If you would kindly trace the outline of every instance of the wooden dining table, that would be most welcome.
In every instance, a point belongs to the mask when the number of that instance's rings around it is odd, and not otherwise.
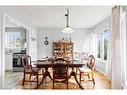
[[[49,70],[48,72],[48,68],[52,68],[53,64],[52,64],[51,60],[37,60],[39,61],[34,61],[34,66],[35,64],[37,68],[44,68],[45,70],[44,69],[45,73],[44,71],[43,76],[41,80],[41,81],[38,86],[35,87],[35,89],[39,88],[45,79],[47,77],[48,77],[52,80],[53,80],[51,76]],[[77,68],[76,69],[83,67],[85,64],[84,65],[83,61],[79,61],[78,59],[78,61],[74,60],[73,62],[72,59],[70,64],[64,64],[64,65],[69,67],[67,68],[73,68],[70,70],[72,70],[69,75],[68,79],[69,79],[73,76],[76,82],[81,89],[84,89],[80,83],[77,78],[77,72],[73,69]]]

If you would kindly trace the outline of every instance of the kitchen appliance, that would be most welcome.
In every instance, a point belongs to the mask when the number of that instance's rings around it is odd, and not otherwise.
[[[20,52],[18,53],[13,53],[13,71],[23,71],[22,58],[25,54],[26,56],[26,53],[24,52]]]

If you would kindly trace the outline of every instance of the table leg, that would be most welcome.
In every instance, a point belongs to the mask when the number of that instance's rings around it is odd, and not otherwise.
[[[68,78],[68,79],[72,76],[75,78],[76,82],[82,90],[83,89],[84,89],[78,81],[76,76],[76,72],[72,71],[69,77]]]
[[[44,72],[43,77],[41,81],[38,85],[39,86],[35,87],[35,89],[39,88],[43,82],[46,77],[48,76],[52,81],[53,79],[51,77],[49,70],[48,72],[48,67],[45,67],[45,74]]]

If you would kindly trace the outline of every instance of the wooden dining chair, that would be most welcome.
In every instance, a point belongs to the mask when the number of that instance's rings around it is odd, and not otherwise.
[[[84,52],[83,52],[81,54],[81,59],[84,60],[88,60],[88,56],[89,58],[88,53]]]
[[[58,58],[54,60],[53,61],[52,65],[53,63],[52,67],[53,71],[53,90],[54,88],[54,84],[57,82],[62,82],[67,83],[67,88],[68,90],[68,61],[62,58]],[[67,65],[65,65],[66,63]]]
[[[24,85],[25,82],[36,82],[37,84],[38,87],[38,83],[39,75],[43,75],[41,74],[39,74],[39,72],[40,68],[32,67],[31,61],[31,57],[29,55],[25,55],[22,59],[22,63],[24,68],[24,73],[22,85]],[[28,77],[30,78],[26,80],[26,75],[30,76]],[[34,76],[36,76],[32,79],[31,79],[33,75]]]
[[[79,68],[80,72],[80,84],[81,82],[81,81],[85,81],[86,79],[85,80],[84,76],[88,76],[88,81],[92,81],[95,86],[94,74],[95,64],[95,59],[93,55],[90,55],[88,59],[87,66],[84,68]],[[83,79],[84,80],[82,80],[82,79]]]
[[[73,55],[73,59],[76,60],[81,60],[81,54],[78,52],[74,52]]]

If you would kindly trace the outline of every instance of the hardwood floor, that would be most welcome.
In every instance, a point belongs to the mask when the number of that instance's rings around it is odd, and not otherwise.
[[[22,82],[23,72],[6,72],[5,83],[5,89],[33,89],[36,85],[36,83],[25,83],[24,87],[23,85],[22,87]],[[109,80],[108,81],[107,77],[100,73],[101,72],[95,71],[95,81],[96,83],[94,87],[92,82],[83,82],[82,80],[82,86],[84,87],[84,91],[86,89],[111,89],[111,84]],[[45,81],[41,86],[39,89],[45,89],[43,90],[48,89],[52,89],[52,81],[47,77]],[[69,86],[68,88],[72,90],[72,89],[77,90],[75,89],[80,89],[79,86],[78,86],[73,78],[73,76],[69,81]],[[56,83],[55,85],[55,89],[66,89],[66,84],[62,83]],[[41,76],[40,79],[38,80],[41,80]]]

